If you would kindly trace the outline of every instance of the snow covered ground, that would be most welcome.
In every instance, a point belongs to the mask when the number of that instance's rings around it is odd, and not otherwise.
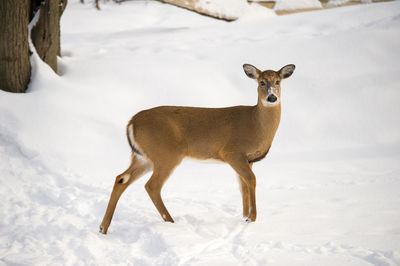
[[[129,1],[120,5],[109,2],[98,11],[90,4],[83,5],[70,0],[62,19],[62,55],[58,77],[34,55],[32,82],[27,94],[12,94],[0,91],[0,265],[332,265],[400,265],[400,74],[400,2],[362,5],[286,16],[250,17],[230,23],[215,20],[178,8],[152,1]],[[134,183],[121,198],[107,236],[97,232],[104,213],[115,177],[129,165],[130,152],[125,135],[125,124],[136,111],[159,105],[182,105],[215,107],[256,104],[256,83],[244,76],[242,63],[250,63],[262,69],[276,69],[293,62],[297,67],[293,76],[283,82],[281,124],[269,155],[254,166],[257,182],[257,222],[249,224],[242,220],[239,186],[234,171],[224,164],[203,164],[187,160],[177,168],[163,189],[163,198],[176,223],[164,223],[143,188],[149,174]]]

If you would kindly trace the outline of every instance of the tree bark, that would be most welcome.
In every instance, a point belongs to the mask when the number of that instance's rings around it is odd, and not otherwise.
[[[32,28],[31,35],[32,40],[37,52],[41,59],[45,62],[57,73],[57,55],[60,55],[60,19],[63,12],[65,8],[67,0],[46,0],[40,6],[40,16],[38,21],[34,27]]]
[[[60,22],[61,17],[67,5],[68,0],[60,0],[59,9],[59,22]],[[61,57],[61,43],[60,38],[61,40],[60,31],[60,23],[59,23],[58,38],[58,48],[57,55]]]
[[[5,0],[1,0],[0,3],[0,89],[11,92],[25,92],[29,82],[30,81],[31,69],[29,58],[28,33],[28,27],[30,4],[29,0],[15,0],[11,1]]]

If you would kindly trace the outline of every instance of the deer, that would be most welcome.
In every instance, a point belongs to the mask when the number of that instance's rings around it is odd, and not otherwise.
[[[164,221],[175,223],[163,202],[161,195],[161,189],[173,170],[187,157],[204,160],[213,159],[229,164],[238,175],[241,190],[243,209],[243,217],[248,222],[255,222],[257,217],[255,192],[256,186],[256,177],[252,170],[253,163],[263,160],[268,153],[280,122],[281,110],[281,81],[291,76],[295,69],[295,65],[289,64],[277,71],[271,70],[262,71],[250,64],[244,64],[243,68],[246,75],[258,82],[258,100],[255,106],[236,106],[221,108],[211,108],[172,106],[161,106],[141,111],[132,117],[126,128],[127,139],[131,149],[131,162],[127,170],[116,177],[104,217],[100,226],[100,232],[106,234],[112,219],[119,198],[129,185],[148,172],[152,171],[152,175],[145,185],[147,193]]]

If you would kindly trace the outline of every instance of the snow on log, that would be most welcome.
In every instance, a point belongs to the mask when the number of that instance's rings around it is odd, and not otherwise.
[[[237,19],[249,11],[253,13],[255,9],[255,5],[251,5],[245,0],[211,0],[213,1],[207,0],[159,0],[159,1],[170,4],[178,6],[204,15],[228,21],[233,21]],[[264,11],[268,12],[267,10]]]

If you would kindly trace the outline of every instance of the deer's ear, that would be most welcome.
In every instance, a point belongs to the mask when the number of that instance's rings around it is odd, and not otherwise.
[[[248,64],[244,64],[243,67],[244,71],[249,78],[256,79],[258,78],[261,72],[261,71],[257,69],[257,68],[252,65]]]
[[[288,65],[287,65],[281,68],[278,72],[281,78],[284,79],[290,77],[293,73],[295,69],[295,65],[294,64],[290,64]]]

